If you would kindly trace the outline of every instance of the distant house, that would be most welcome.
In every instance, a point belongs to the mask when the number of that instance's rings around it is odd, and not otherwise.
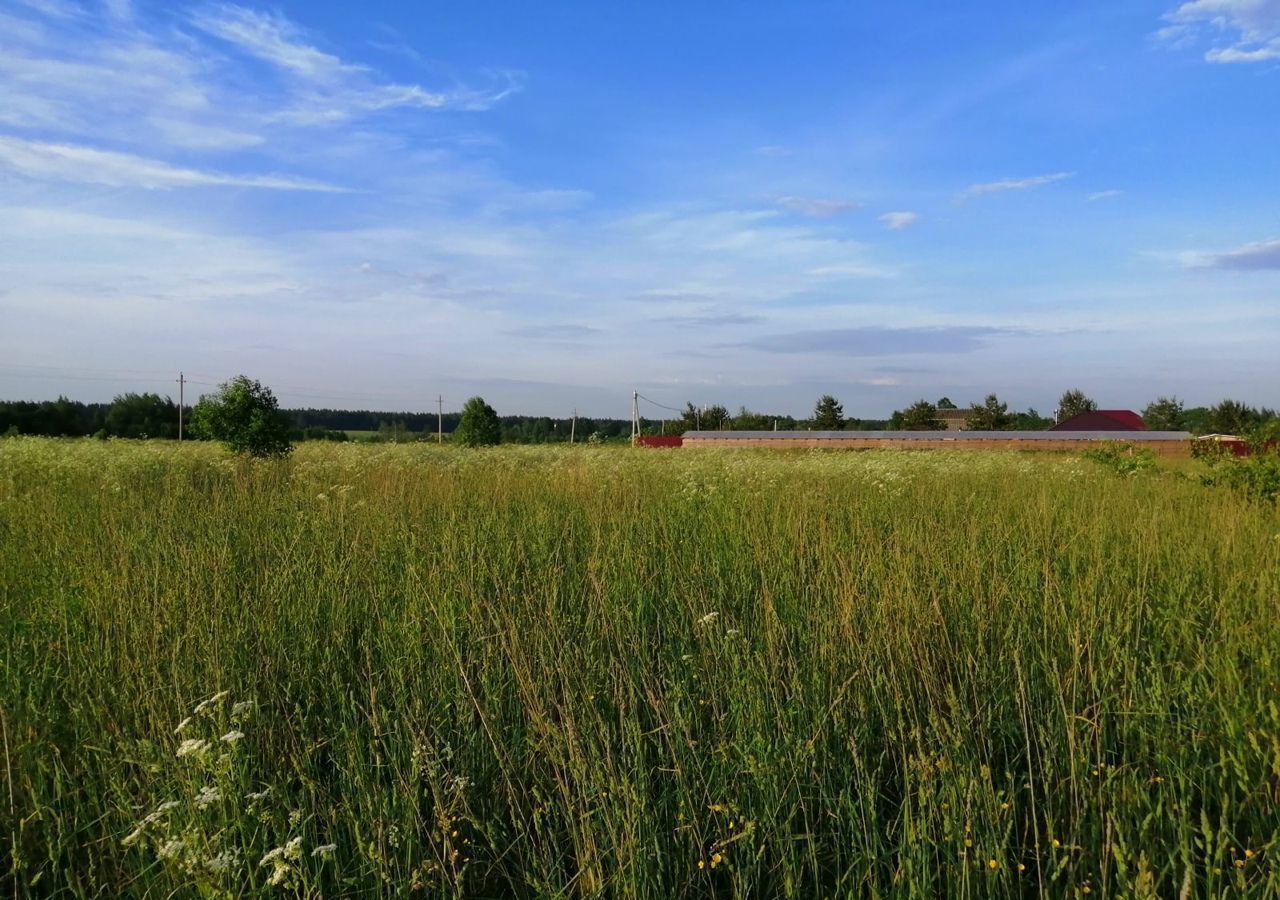
[[[1053,426],[1050,431],[1146,431],[1147,427],[1141,417],[1135,412],[1128,410],[1094,410],[1078,414]]]
[[[937,418],[944,423],[946,431],[957,431],[965,429],[967,418],[971,413],[971,409],[937,409]]]

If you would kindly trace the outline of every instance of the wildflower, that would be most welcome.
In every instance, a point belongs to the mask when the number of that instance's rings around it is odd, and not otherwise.
[[[294,809],[289,814],[288,820],[291,827],[297,827],[300,823],[302,819],[302,814],[301,810]]]
[[[234,703],[231,712],[232,718],[237,718],[251,714],[254,710],[256,706],[255,700],[245,700]]]
[[[218,873],[226,872],[239,865],[239,857],[237,851],[233,850],[225,850],[207,860],[205,864],[207,869],[211,872]]]
[[[1016,868],[1018,872],[1025,872],[1026,868],[1025,864],[1019,863]]]
[[[326,858],[331,855],[337,848],[336,844],[330,843],[315,847],[311,853],[311,857]]]
[[[161,859],[170,859],[176,857],[184,846],[182,840],[172,839],[161,846],[157,851],[158,855]]]
[[[1245,858],[1252,859],[1256,853],[1252,849],[1245,849]]]
[[[719,613],[715,611],[706,614],[696,621],[696,625],[704,626],[709,624],[719,617]]]
[[[1007,810],[1010,808],[1010,804],[1008,802],[1004,802],[1000,805],[1002,810]]]
[[[293,838],[284,845],[283,849],[283,853],[286,858],[293,859],[299,859],[301,855],[301,848],[302,838],[299,836]]]
[[[989,860],[988,864],[988,868],[993,871],[997,870],[1000,865],[999,861],[993,858]]]
[[[121,841],[122,846],[128,847],[137,842],[138,839],[141,838],[145,831],[145,826],[140,825]]]
[[[198,807],[202,809],[206,808],[221,799],[221,793],[217,788],[206,786],[198,794],[195,801]]]
[[[705,869],[706,864],[705,860],[700,859],[697,863],[699,870]]]
[[[210,745],[207,740],[199,739],[185,739],[179,746],[176,752],[177,757],[183,757],[193,755],[199,756],[205,754],[209,749]]]
[[[269,786],[261,791],[247,793],[244,797],[251,802],[258,802],[267,798],[271,794],[272,790]]]
[[[193,721],[193,717],[189,716],[184,718],[174,730],[175,735],[179,734]]]
[[[1051,840],[1051,845],[1055,850],[1061,847],[1060,841],[1056,839]]]
[[[1245,864],[1244,860],[1237,859],[1234,863],[1236,868],[1243,868]]]
[[[711,858],[711,863],[713,867],[718,865],[723,862],[723,856],[717,852]]]
[[[232,744],[245,737],[243,732],[236,730],[232,730],[223,735],[220,739],[223,742]]]
[[[193,715],[200,715],[210,709],[230,694],[225,690],[217,693],[199,704],[193,711]]]

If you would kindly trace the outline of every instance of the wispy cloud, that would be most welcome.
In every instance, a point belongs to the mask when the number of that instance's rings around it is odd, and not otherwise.
[[[920,219],[917,213],[909,211],[893,211],[885,213],[878,217],[878,220],[885,224],[886,227],[892,230],[900,230],[905,229],[913,225]]]
[[[279,118],[303,124],[334,123],[379,111],[400,107],[431,109],[457,108],[471,110],[487,109],[519,88],[518,78],[512,73],[499,73],[498,84],[486,89],[464,88],[433,90],[417,85],[383,81],[366,65],[349,63],[308,43],[301,29],[283,17],[228,4],[205,9],[190,16],[192,25],[275,67],[294,81],[297,88],[291,108],[279,112]]]
[[[1117,197],[1123,194],[1123,190],[1114,189],[1110,189],[1091,193],[1086,198],[1088,202],[1093,202]]]
[[[815,218],[828,218],[857,209],[861,204],[849,201],[832,199],[811,198],[794,196],[783,196],[775,199],[775,204],[781,207],[802,215]]]
[[[1182,255],[1183,264],[1190,268],[1207,268],[1231,270],[1280,270],[1280,239],[1248,244],[1235,250],[1220,252],[1191,252]]]
[[[973,184],[959,193],[958,199],[963,200],[986,195],[1013,190],[1023,190],[1037,187],[1068,179],[1074,176],[1075,172],[1059,172],[1050,174],[1014,179],[1008,179],[991,182]]]
[[[1212,47],[1205,52],[1205,60],[1212,63],[1254,63],[1280,59],[1280,0],[1193,0],[1181,4],[1163,17],[1170,24],[1157,31],[1158,38],[1180,47],[1195,38],[1208,35],[1215,44],[1224,36],[1228,37],[1229,43]]]
[[[997,336],[1024,333],[1017,329],[991,326],[963,326],[907,327],[903,328],[872,326],[814,331],[803,331],[762,336],[738,345],[780,354],[820,353],[861,357],[926,353],[967,353],[982,349],[986,339]]]
[[[235,175],[174,166],[160,161],[123,153],[98,150],[81,146],[40,142],[0,136],[0,166],[36,179],[97,184],[118,187],[135,187],[149,190],[209,186],[229,186],[284,190],[343,192],[343,188],[307,180],[271,175]]]
[[[657,323],[696,328],[734,326],[752,324],[763,320],[763,316],[739,313],[706,313],[708,314],[676,315],[659,317],[651,320]]]
[[[559,324],[529,325],[507,330],[507,334],[518,337],[549,340],[572,340],[589,338],[600,333],[600,328],[571,323]]]

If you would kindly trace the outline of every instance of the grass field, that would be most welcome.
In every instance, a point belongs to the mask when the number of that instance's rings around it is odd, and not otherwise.
[[[1280,513],[1168,471],[1119,477],[1098,464],[1066,457],[904,452],[637,451],[581,447],[462,450],[424,445],[304,445],[288,462],[244,463],[209,445],[19,439],[0,442],[0,617],[4,761],[0,816],[7,845],[1,895],[86,897],[231,895],[551,897],[1280,896]]]

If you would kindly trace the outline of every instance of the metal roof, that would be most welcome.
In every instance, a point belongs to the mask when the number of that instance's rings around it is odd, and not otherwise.
[[[684,441],[698,440],[906,440],[959,442],[985,440],[1063,441],[1190,441],[1193,435],[1184,431],[1099,431],[688,431],[683,434]]]

